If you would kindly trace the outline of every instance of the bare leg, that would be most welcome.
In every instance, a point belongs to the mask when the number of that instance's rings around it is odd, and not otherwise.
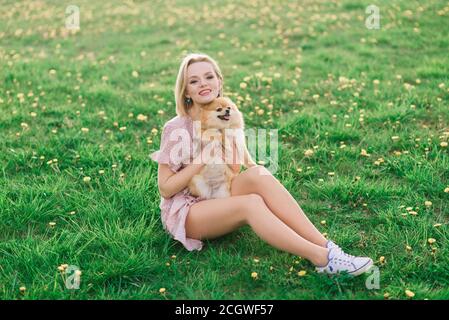
[[[321,234],[304,213],[296,201],[280,182],[263,166],[256,166],[248,169],[242,172],[233,179],[231,187],[231,195],[241,195],[255,193],[262,196],[267,206],[274,214],[299,235],[312,242],[320,246],[325,247],[327,242],[326,238]]]
[[[191,207],[186,220],[186,232],[188,237],[196,239],[210,239],[218,237],[228,233],[246,224],[250,225],[253,231],[262,239],[274,247],[281,250],[303,257],[307,259],[316,265],[323,266],[328,262],[327,258],[328,250],[305,239],[300,236],[269,210],[261,196],[254,194],[248,194],[249,195],[234,196],[224,199],[212,199],[200,201]]]

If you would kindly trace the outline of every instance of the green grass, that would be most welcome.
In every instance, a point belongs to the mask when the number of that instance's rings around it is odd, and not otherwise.
[[[415,292],[415,299],[449,299],[448,201],[449,171],[448,148],[439,144],[449,139],[449,62],[448,49],[449,7],[446,1],[379,1],[382,28],[373,31],[365,28],[365,9],[371,1],[305,1],[298,5],[296,1],[215,1],[207,5],[202,1],[104,2],[77,0],[81,16],[81,31],[72,35],[65,30],[65,5],[58,1],[25,2],[3,1],[0,16],[0,299],[383,299],[386,292],[393,299],[406,299],[405,289]],[[331,277],[315,273],[310,262],[270,247],[256,236],[248,226],[206,244],[202,251],[190,252],[164,232],[160,219],[156,164],[147,155],[159,149],[161,126],[175,115],[173,88],[182,54],[199,51],[209,54],[219,62],[225,77],[225,93],[238,103],[244,114],[247,127],[279,129],[279,169],[275,174],[319,229],[351,253],[372,256],[380,270],[380,289],[368,290],[365,286],[366,277]],[[68,290],[57,267],[62,264],[76,265],[82,270],[80,290]],[[148,115],[148,121],[137,121],[138,114]],[[303,155],[306,149],[314,149],[313,157]],[[306,276],[298,277],[298,270],[307,270]],[[251,272],[258,272],[258,280],[251,279]],[[419,214],[406,214],[409,206]],[[247,89],[239,88],[246,76]],[[91,177],[90,184],[83,181],[85,176]],[[371,157],[360,155],[363,148]]]

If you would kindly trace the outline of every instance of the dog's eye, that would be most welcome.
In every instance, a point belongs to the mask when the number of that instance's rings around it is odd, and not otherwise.
[[[222,110],[222,108],[219,108],[215,111],[221,112]]]

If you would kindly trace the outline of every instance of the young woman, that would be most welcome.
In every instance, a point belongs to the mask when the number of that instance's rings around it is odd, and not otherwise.
[[[184,138],[192,139],[193,121],[197,120],[202,106],[223,95],[223,76],[215,60],[204,54],[189,54],[183,60],[180,66],[175,88],[176,110],[177,116],[167,122],[162,131],[160,150],[152,154],[152,159],[158,162],[158,185],[161,196],[161,219],[164,227],[175,239],[179,241],[189,250],[201,250],[204,243],[200,240],[217,238],[245,225],[249,225],[258,236],[269,244],[276,248],[305,258],[315,265],[318,272],[336,273],[344,271],[354,275],[362,274],[372,266],[373,260],[367,257],[357,257],[346,254],[339,246],[324,237],[310,221],[295,200],[285,188],[265,167],[257,165],[240,172],[241,166],[237,163],[229,164],[238,175],[232,181],[230,198],[220,199],[202,199],[189,194],[187,184],[194,175],[201,171],[204,165],[201,161],[201,154],[193,160],[192,143],[188,143],[185,149],[190,151],[187,164],[173,158],[173,148],[179,143],[172,133],[182,130],[186,133]]]

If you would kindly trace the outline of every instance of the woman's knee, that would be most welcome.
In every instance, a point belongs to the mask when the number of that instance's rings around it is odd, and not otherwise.
[[[254,185],[259,185],[262,177],[271,175],[271,174],[264,166],[258,165],[248,169],[245,171],[247,184],[248,183],[250,183]]]
[[[240,208],[246,220],[249,216],[254,214],[261,211],[259,210],[265,206],[265,201],[264,203],[263,197],[256,193],[251,193],[246,195],[242,196]]]
[[[247,204],[250,204],[251,208],[253,206],[256,206],[264,204],[264,202],[263,197],[259,194],[255,193],[251,193],[247,195],[248,201],[247,199]]]

